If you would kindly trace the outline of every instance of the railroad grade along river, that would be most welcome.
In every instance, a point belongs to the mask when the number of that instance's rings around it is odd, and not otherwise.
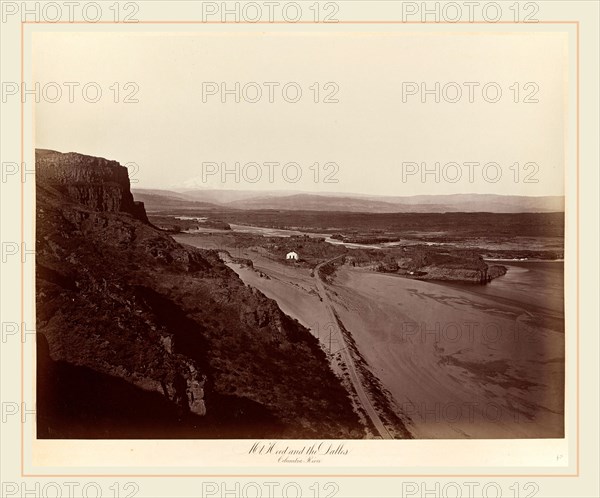
[[[419,438],[551,438],[564,436],[564,266],[562,262],[526,261],[503,261],[508,273],[486,285],[422,281],[342,266],[327,289],[334,308],[371,370],[389,393],[398,415],[402,417],[413,436]],[[278,302],[283,311],[297,319],[323,340],[322,328],[326,314],[315,293],[314,280],[307,269],[294,269],[251,250],[244,250],[242,256],[253,260],[255,270],[229,263],[246,284],[253,286]],[[239,230],[272,236],[304,233],[245,226]],[[206,236],[184,235],[177,237],[179,241],[202,247],[206,244]]]

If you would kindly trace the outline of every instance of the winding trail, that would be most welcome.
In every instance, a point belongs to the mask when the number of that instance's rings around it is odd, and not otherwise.
[[[349,376],[361,404],[382,439],[394,439],[383,423],[373,405],[362,383],[355,364],[337,319],[334,313],[333,306],[326,291],[324,283],[319,275],[319,270],[324,266],[344,257],[342,256],[337,257],[321,263],[314,267],[314,274],[317,290],[327,310],[334,328],[337,332],[342,346],[341,353],[344,357],[344,361],[348,367]]]

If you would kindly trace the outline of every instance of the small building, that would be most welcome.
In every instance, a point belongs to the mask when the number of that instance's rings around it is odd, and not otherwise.
[[[293,260],[298,261],[299,257],[297,253],[294,251],[292,251],[286,254],[286,260]]]

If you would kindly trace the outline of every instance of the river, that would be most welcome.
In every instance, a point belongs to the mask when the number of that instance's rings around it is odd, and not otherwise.
[[[532,250],[541,250],[545,249],[560,252],[563,246],[563,240],[555,237],[547,238],[543,240],[529,237],[515,237],[508,241],[482,240],[484,239],[456,241],[447,241],[441,242],[431,240],[432,232],[414,233],[414,238],[400,238],[396,241],[376,244],[368,244],[349,242],[333,238],[332,233],[309,232],[299,229],[287,229],[273,228],[249,225],[243,225],[230,223],[231,231],[241,233],[246,233],[270,237],[280,237],[307,236],[313,238],[322,238],[329,244],[359,249],[384,249],[402,246],[418,245],[437,246],[444,246],[463,249],[468,248],[478,248],[486,250],[502,250],[517,251],[525,249]],[[197,233],[230,233],[230,231],[211,228],[199,228],[186,231],[190,234]],[[192,218],[180,217],[182,219],[190,219]]]
[[[464,438],[562,437],[564,420],[564,318],[562,292],[562,263],[528,263],[509,264],[509,273],[487,285],[466,284],[462,285],[413,280],[395,276],[347,268],[339,269],[332,289],[337,310],[345,326],[352,334],[366,362],[392,396],[413,434],[420,438]]]
[[[327,286],[332,304],[347,330],[351,333],[362,356],[370,369],[389,393],[398,411],[413,435],[418,438],[535,438],[562,437],[564,433],[564,307],[563,290],[564,266],[562,262],[532,261],[503,261],[509,272],[485,285],[423,281],[343,266],[337,270],[333,283]],[[258,252],[247,250],[241,256],[253,259],[258,272],[233,265],[242,279],[277,301],[284,311],[308,327],[321,339],[331,325],[313,286],[314,280],[307,269],[291,267],[260,256]],[[232,230],[272,236],[305,235],[300,231],[295,231],[233,225]],[[340,347],[329,334],[325,334],[328,349]],[[203,247],[204,236],[195,243],[187,236],[180,241]]]

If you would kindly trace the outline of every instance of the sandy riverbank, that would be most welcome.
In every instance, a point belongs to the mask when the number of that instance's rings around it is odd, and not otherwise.
[[[341,318],[353,335],[363,355],[377,376],[391,393],[399,409],[411,418],[410,430],[417,438],[463,438],[563,437],[563,398],[564,336],[562,332],[539,326],[543,321],[536,311],[529,311],[525,303],[496,302],[493,298],[433,283],[344,268],[339,271],[333,289],[337,295],[333,300]]]
[[[511,274],[494,295],[490,286],[452,286],[343,267],[337,271],[333,285],[327,285],[327,292],[346,329],[350,332],[370,369],[389,392],[399,416],[408,422],[409,431],[417,438],[494,438],[563,437],[564,336],[557,314],[558,306],[541,307],[536,292],[528,299],[525,290],[534,285],[527,281],[515,285],[514,299],[509,298]],[[337,336],[331,337],[331,318],[319,296],[310,270],[273,260],[252,249],[236,249],[235,257],[252,259],[255,269],[234,263],[229,265],[244,281],[278,302],[282,310],[310,329],[320,340],[326,350],[339,348]],[[549,299],[540,297],[549,306]],[[194,242],[188,237],[186,243]]]

